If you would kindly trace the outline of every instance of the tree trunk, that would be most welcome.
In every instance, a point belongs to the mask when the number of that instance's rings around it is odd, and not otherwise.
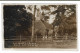
[[[34,36],[35,27],[34,29],[35,21],[35,17],[36,5],[34,5],[34,14],[32,20],[32,31],[31,42],[35,41],[34,40],[34,38],[35,34]]]

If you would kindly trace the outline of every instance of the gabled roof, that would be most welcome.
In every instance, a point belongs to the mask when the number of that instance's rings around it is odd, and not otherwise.
[[[41,20],[36,20],[35,23],[35,28],[40,29],[46,29],[46,27]]]
[[[35,28],[40,29],[52,29],[53,27],[53,26],[45,21],[43,21],[41,20],[45,17],[39,12],[41,11],[37,11],[37,16],[34,18],[36,18],[35,23]]]
[[[46,28],[48,29],[52,29],[53,27],[53,26],[45,21],[44,22],[42,21]]]
[[[40,29],[52,29],[54,27],[50,24],[49,24],[46,22],[40,20],[36,20],[35,23],[35,28]]]

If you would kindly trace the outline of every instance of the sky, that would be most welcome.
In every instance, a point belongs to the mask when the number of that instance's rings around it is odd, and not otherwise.
[[[52,24],[54,21],[57,14],[52,15],[54,14],[48,14],[51,12],[56,10],[56,8],[52,7],[50,7],[50,10],[41,10],[41,6],[44,6],[42,5],[38,5],[37,4],[36,9],[39,9],[39,11],[36,11],[35,16],[35,18],[36,16],[38,21],[40,18],[41,17],[37,17],[37,15],[42,13],[43,11],[46,17],[47,16],[50,18],[46,20],[48,21],[47,22],[50,24]],[[29,5],[25,5],[27,12],[29,12],[33,14],[34,14],[34,7]],[[33,10],[29,10],[28,7],[31,7],[32,9]],[[41,16],[40,14],[39,16]]]

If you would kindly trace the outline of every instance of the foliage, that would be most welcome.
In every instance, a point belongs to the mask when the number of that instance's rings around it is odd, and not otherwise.
[[[28,28],[30,28],[32,25],[32,14],[30,13],[26,13],[28,12],[24,9],[26,9],[24,5],[6,5],[2,8],[4,8],[4,36],[10,38],[13,36],[15,36],[17,32],[22,33],[24,31],[29,31]]]
[[[55,26],[59,26],[58,33],[62,35],[64,35],[66,33],[70,34],[75,33],[76,35],[76,5],[49,5],[45,6],[42,6],[42,11],[44,9],[45,10],[49,10],[50,11],[49,14],[54,14],[52,15],[57,14],[55,17],[55,19],[53,23],[52,24],[54,29]],[[51,12],[50,8],[52,8],[52,6],[54,11]],[[51,17],[47,18],[46,16],[46,19],[49,19]],[[43,9],[43,7],[44,7],[44,8]],[[45,15],[45,14],[44,13],[44,15]]]

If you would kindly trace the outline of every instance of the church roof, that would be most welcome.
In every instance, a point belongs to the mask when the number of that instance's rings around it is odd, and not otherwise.
[[[40,29],[52,29],[53,28],[51,24],[49,24],[46,22],[40,20],[36,20],[35,23],[35,28]]]

